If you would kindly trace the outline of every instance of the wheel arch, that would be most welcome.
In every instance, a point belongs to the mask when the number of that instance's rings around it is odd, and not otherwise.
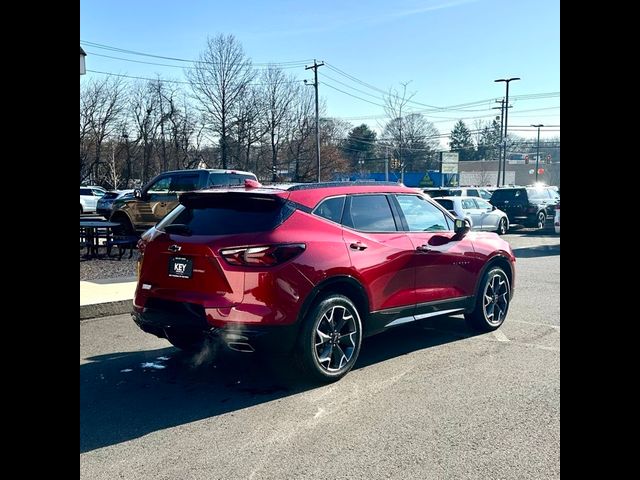
[[[121,220],[127,221],[133,230],[135,231],[135,228],[131,219],[128,214],[124,211],[120,210],[116,210],[118,211],[113,212],[110,217],[109,220],[113,222],[120,223],[120,219]]]
[[[508,278],[510,287],[510,299],[513,298],[514,291],[513,286],[514,273],[512,264],[506,256],[502,254],[497,254],[490,259],[483,267],[477,277],[472,305],[475,305],[475,301],[480,293],[480,289],[482,285],[482,281],[486,273],[492,268],[497,266],[502,268]]]
[[[332,293],[343,295],[350,299],[357,308],[363,322],[364,323],[369,313],[369,298],[364,288],[360,282],[352,276],[346,275],[338,275],[326,279],[317,284],[307,296],[303,303],[298,315],[298,324],[301,325],[310,310],[319,298],[323,298]]]

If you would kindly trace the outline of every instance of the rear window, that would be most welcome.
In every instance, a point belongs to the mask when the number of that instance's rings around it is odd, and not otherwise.
[[[446,199],[435,199],[435,201],[441,205],[444,208],[449,211],[453,211],[454,209],[454,204],[452,200]]]
[[[252,174],[223,173],[210,173],[208,180],[208,187],[227,186],[233,186],[244,185],[244,180],[247,179],[257,180],[256,176]]]
[[[493,192],[491,199],[492,202],[499,202],[507,200],[526,200],[527,198],[525,189],[499,189]]]
[[[267,197],[261,196],[251,197],[244,194],[231,199],[229,194],[206,197],[191,198],[184,204],[184,208],[168,225],[186,225],[191,235],[222,235],[269,231],[274,229],[286,220],[295,209],[290,203],[276,197]]]

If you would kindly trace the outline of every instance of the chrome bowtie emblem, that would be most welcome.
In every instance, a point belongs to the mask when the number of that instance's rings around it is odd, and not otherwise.
[[[174,253],[179,251],[181,250],[181,246],[177,245],[170,245],[172,246],[168,247],[168,250]]]

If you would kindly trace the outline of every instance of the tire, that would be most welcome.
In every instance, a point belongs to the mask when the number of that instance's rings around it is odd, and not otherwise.
[[[502,325],[507,315],[510,302],[510,285],[509,280],[503,269],[499,267],[492,267],[484,276],[479,290],[474,309],[471,313],[465,315],[465,319],[472,329],[481,332],[487,332],[495,330]]]
[[[112,221],[120,224],[120,226],[115,228],[118,235],[127,236],[131,236],[136,235],[135,231],[130,221],[126,217],[120,216],[115,219],[111,220]]]
[[[544,229],[546,224],[546,217],[545,212],[541,211],[537,214],[535,227],[538,229]]]
[[[318,381],[326,383],[338,380],[349,372],[357,360],[360,351],[362,338],[362,324],[359,312],[351,300],[343,295],[330,294],[319,301],[313,306],[305,318],[302,330],[298,341],[297,354],[299,366],[306,376]]]
[[[503,217],[500,221],[497,229],[496,232],[498,235],[503,235],[507,233],[509,228],[508,225],[507,219]]]

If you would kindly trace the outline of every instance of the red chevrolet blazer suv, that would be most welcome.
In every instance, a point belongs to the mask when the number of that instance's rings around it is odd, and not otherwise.
[[[488,332],[503,325],[514,292],[515,258],[509,244],[492,232],[470,232],[468,221],[457,219],[425,195],[405,186],[383,182],[323,183],[263,187],[252,181],[243,187],[205,190],[183,193],[176,208],[144,235],[139,243],[141,254],[138,285],[135,292],[133,318],[142,330],[168,340],[178,348],[193,352],[214,339],[234,350],[246,352],[260,351],[291,354],[306,374],[322,381],[334,381],[345,375],[356,363],[363,338],[398,325],[438,315],[463,314],[472,329]]]

